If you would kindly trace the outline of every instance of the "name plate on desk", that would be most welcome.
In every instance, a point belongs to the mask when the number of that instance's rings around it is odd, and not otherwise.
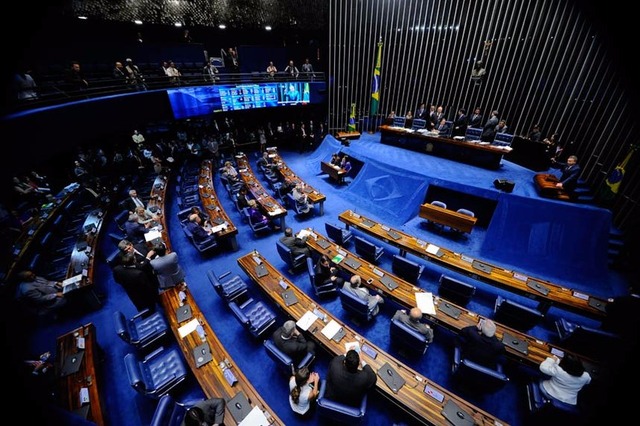
[[[510,333],[504,332],[502,340],[503,344],[513,349],[526,355],[528,354],[528,342],[527,342],[509,334]]]
[[[547,287],[541,283],[531,279],[530,278],[527,282],[527,286],[532,289],[546,296],[549,292],[550,291],[548,287]]]

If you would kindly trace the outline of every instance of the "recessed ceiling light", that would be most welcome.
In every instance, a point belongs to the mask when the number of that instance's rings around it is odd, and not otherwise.
[[[268,25],[266,27],[265,25],[265,30],[270,31],[272,30],[272,27]]]
[[[178,22],[175,22],[174,25],[176,27],[182,27],[182,23]]]
[[[224,24],[220,24],[219,23],[218,28],[222,29],[226,29],[226,25]]]
[[[78,16],[78,19],[85,20],[89,19],[85,16]]]
[[[138,25],[142,25],[144,23],[140,20],[134,20],[134,23]]]

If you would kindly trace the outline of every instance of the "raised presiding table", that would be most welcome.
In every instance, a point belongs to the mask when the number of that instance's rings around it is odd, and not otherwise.
[[[95,325],[89,323],[65,334],[57,338],[57,348],[55,369],[56,373],[57,395],[62,407],[100,426],[107,424],[102,409],[103,404],[99,389],[99,379],[96,368],[101,356],[101,350],[97,343]]]
[[[339,166],[335,166],[325,161],[321,161],[321,171],[327,174],[334,180],[339,183],[344,183],[344,178],[347,174],[347,171]]]
[[[457,211],[444,208],[432,204],[426,203],[420,206],[419,216],[432,222],[440,224],[465,233],[470,233],[477,221],[477,218],[457,212]]]
[[[291,170],[277,153],[273,153],[271,158],[274,163],[277,164],[277,170],[281,177],[290,181],[296,185],[301,185],[304,193],[306,194],[310,202],[319,206],[319,215],[323,215],[324,211],[324,203],[327,197],[308,184],[307,184]]]
[[[443,410],[447,407],[455,405],[460,414],[469,424],[488,425],[505,425],[507,424],[442,387],[404,364],[358,334],[346,325],[341,323],[320,307],[308,296],[287,279],[262,256],[255,251],[238,258],[238,263],[248,276],[289,316],[298,323],[298,327],[334,356],[346,354],[348,348],[354,348],[360,351],[360,356],[379,374],[392,374],[391,369],[395,371],[394,377],[395,393],[380,376],[376,383],[376,390],[391,402],[407,412],[418,424],[439,425],[449,424]],[[283,294],[287,295],[288,300],[296,301],[287,305]]]
[[[250,406],[242,409],[243,415],[254,416],[265,423],[249,423],[254,424],[285,425],[284,423],[267,404],[238,367],[206,321],[204,316],[185,285],[168,289],[160,295],[162,305],[171,328],[189,366],[207,398],[224,398],[226,402],[224,425],[238,425],[242,419],[236,420],[235,416],[239,416],[238,410],[230,410],[229,405],[230,401],[235,406],[235,402],[246,399]],[[177,319],[181,314],[181,322]],[[188,307],[188,314],[184,313]]]
[[[280,225],[283,230],[286,226],[286,220],[287,210],[274,198],[266,190],[255,175],[245,154],[240,153],[235,157],[238,168],[238,173],[248,189],[261,207],[262,211],[271,219],[275,219],[280,218],[281,223]]]
[[[575,290],[513,270],[508,270],[481,260],[432,244],[398,230],[372,220],[351,210],[347,210],[339,215],[339,220],[348,226],[352,226],[365,233],[380,239],[391,245],[400,249],[400,255],[404,255],[409,252],[428,261],[432,261],[445,267],[462,273],[471,277],[525,296],[540,302],[539,310],[546,312],[551,305],[557,305],[581,314],[600,319],[606,316],[606,306],[608,301],[585,293],[581,291]]]
[[[360,138],[361,134],[360,132],[355,131],[349,132],[341,131],[336,133],[336,139],[346,139],[351,140]]]
[[[236,236],[238,234],[238,230],[229,217],[221,204],[213,185],[212,163],[211,160],[203,160],[201,164],[199,179],[199,193],[201,202],[209,217],[211,223],[217,231],[215,234],[217,241],[228,241],[231,249],[235,252],[238,248]]]

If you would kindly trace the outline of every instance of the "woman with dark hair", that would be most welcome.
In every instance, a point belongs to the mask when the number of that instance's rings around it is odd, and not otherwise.
[[[586,372],[580,360],[573,355],[569,354],[565,354],[563,358],[559,359],[555,356],[546,358],[540,365],[540,371],[549,376],[549,379],[541,381],[540,386],[545,396],[549,397],[570,405],[576,405],[578,393],[586,384],[590,383],[591,378],[588,372]]]
[[[290,390],[289,401],[293,411],[301,415],[309,413],[311,406],[311,402],[316,399],[319,392],[319,375],[315,372],[310,372],[307,367],[301,367],[295,374],[291,376],[289,383]]]

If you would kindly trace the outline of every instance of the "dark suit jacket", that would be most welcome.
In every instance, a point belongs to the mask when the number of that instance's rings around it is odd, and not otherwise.
[[[153,312],[155,309],[157,296],[157,292],[156,288],[144,271],[134,266],[130,266],[116,265],[113,269],[113,276],[115,281],[122,286],[130,299],[138,311],[148,309]]]
[[[121,202],[121,205],[129,211],[131,212],[135,211],[135,210],[138,206],[131,197],[127,198]],[[146,209],[146,205],[143,200],[138,197],[145,207]]]
[[[465,136],[467,128],[467,123],[468,119],[466,115],[462,114],[464,115],[460,115],[454,120],[453,125],[452,132],[451,136]]]
[[[495,138],[496,132],[496,127],[499,121],[497,117],[493,116],[485,123],[481,136],[481,141],[492,142]]]
[[[296,364],[309,352],[314,353],[315,347],[314,343],[306,340],[304,336],[301,334],[294,338],[286,339],[282,338],[283,328],[282,326],[275,330],[272,336],[273,341],[277,348],[292,358]]]
[[[204,420],[208,425],[215,424],[222,424],[224,420],[225,406],[225,400],[222,398],[216,398],[214,397],[194,404],[194,406],[199,408],[203,411],[204,415]],[[185,426],[185,423],[183,419],[181,426]]]
[[[191,232],[193,236],[194,242],[200,243],[206,240],[211,237],[206,231],[203,227],[194,222],[189,221],[186,225],[187,229]]]
[[[284,236],[279,239],[284,245],[291,249],[294,256],[300,255],[301,254],[310,255],[310,250],[306,246],[305,242],[299,238],[292,236],[293,237]]]
[[[458,336],[463,356],[473,361],[494,369],[496,364],[501,358],[505,351],[503,343],[494,336],[488,337],[478,331],[477,326],[473,325],[462,328]]]
[[[362,370],[358,370],[354,373],[348,372],[344,365],[345,355],[341,355],[335,357],[331,360],[327,374],[327,387],[325,395],[328,399],[334,400],[348,405],[357,406],[359,405],[363,397],[375,384],[377,380],[377,376],[373,369],[367,364]]]
[[[482,121],[482,116],[480,115],[471,115],[469,120],[468,127],[473,127],[477,128],[483,126],[481,125]]]
[[[559,181],[563,184],[563,189],[571,194],[574,191],[577,185],[578,179],[581,173],[581,169],[579,165],[575,163],[570,169],[566,163],[555,163],[562,166],[562,174]]]
[[[129,240],[134,243],[138,243],[145,240],[145,233],[149,230],[145,226],[137,222],[127,221],[124,225],[126,235]]]

